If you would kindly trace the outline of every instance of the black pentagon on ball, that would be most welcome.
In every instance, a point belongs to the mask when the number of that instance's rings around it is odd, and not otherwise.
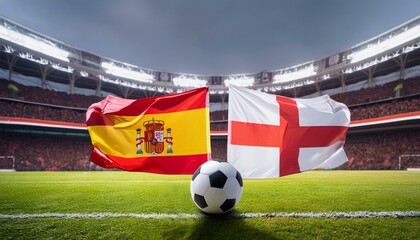
[[[201,166],[200,166],[195,172],[192,177],[193,182],[195,178],[200,174]]]
[[[223,188],[228,178],[224,173],[219,170],[209,175],[210,185],[211,187],[218,188]]]
[[[224,203],[219,207],[225,212],[229,210],[235,206],[235,204],[236,200],[234,199],[226,199]]]
[[[240,186],[243,187],[243,183],[242,178],[239,172],[237,172],[236,177],[237,180]]]
[[[199,194],[194,194],[194,200],[197,205],[201,208],[206,208],[208,205],[205,200],[204,196],[198,195]]]

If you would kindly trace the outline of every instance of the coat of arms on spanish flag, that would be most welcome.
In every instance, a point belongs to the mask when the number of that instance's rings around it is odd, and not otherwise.
[[[209,160],[210,152],[210,132],[208,98],[208,88],[198,88],[186,92],[155,97],[133,100],[110,96],[99,102],[91,105],[88,109],[86,115],[87,128],[93,145],[93,149],[90,160],[101,167],[108,168],[116,168],[128,171],[136,171],[166,174],[192,174],[200,165]]]

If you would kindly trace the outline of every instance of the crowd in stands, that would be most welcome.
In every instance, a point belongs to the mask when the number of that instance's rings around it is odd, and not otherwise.
[[[67,109],[56,107],[41,105],[4,100],[0,100],[1,107],[0,110],[0,116],[9,117],[36,118],[35,119],[59,121],[77,123],[85,123],[85,110],[75,109]],[[357,120],[387,116],[396,114],[420,111],[420,96],[416,98],[402,99],[365,105],[350,107],[351,117],[352,120]],[[215,113],[226,115],[225,121],[213,120],[211,123],[211,130],[216,131],[227,131],[227,112],[220,112],[212,112],[211,116]]]
[[[92,146],[89,139],[77,138],[62,138],[44,136],[1,133],[0,138],[0,153],[4,156],[14,156],[16,163],[16,170],[21,171],[34,171],[47,170],[51,171],[62,170],[89,170],[89,157],[92,150]]]
[[[78,123],[85,123],[85,109],[93,103],[102,100],[98,97],[79,95],[75,95],[47,90],[36,87],[29,87],[13,83],[19,90],[17,99],[29,102],[5,100],[1,100],[0,116],[32,118],[59,121]],[[420,111],[420,83],[420,78],[419,77],[404,81],[404,86],[401,90],[400,97],[396,99],[394,89],[398,82],[392,82],[384,85],[352,92],[337,94],[330,97],[336,100],[342,102],[349,106],[351,113],[351,119],[356,120],[386,116],[403,113]],[[220,131],[227,131],[227,126],[226,122],[228,117],[227,111],[216,111],[210,113],[211,125],[211,130]],[[7,81],[3,79],[0,82],[0,97],[10,97]],[[60,106],[73,107],[75,109],[67,108],[60,108]],[[46,104],[52,104],[56,106],[44,105]]]
[[[365,104],[377,101],[385,100],[395,98],[397,94],[395,89],[400,83],[402,87],[399,94],[400,97],[407,96],[415,95],[420,93],[420,87],[419,80],[420,82],[420,77],[416,77],[401,81],[391,82],[381,86],[377,86],[369,88],[365,88],[357,91],[345,92],[346,93],[337,94],[330,96],[335,100],[344,103],[348,106],[351,106],[361,104]]]
[[[225,139],[212,139],[211,142],[211,155],[212,159],[219,160],[226,160],[227,158],[227,140]]]
[[[228,125],[227,121],[221,121],[217,122],[212,122],[210,123],[211,131],[227,131],[228,129]]]
[[[94,96],[89,96],[77,94],[69,94],[64,92],[45,89],[38,87],[31,87],[25,86],[15,82],[11,83],[7,80],[3,79],[0,79],[0,97],[11,97],[12,95],[13,89],[10,89],[9,83],[10,84],[14,85],[17,90],[14,91],[15,97],[17,99],[30,102],[42,103],[56,105],[61,106],[65,106],[79,108],[87,108],[93,103],[100,101],[102,98]]]
[[[89,138],[61,138],[45,136],[23,135],[6,134],[2,133],[0,139],[0,153],[4,156],[14,156],[16,160],[16,170],[22,171],[57,170],[75,170],[84,171],[92,169],[93,165],[88,161],[92,148]],[[339,169],[348,170],[395,170],[399,169],[399,156],[420,153],[420,130],[414,131],[406,131],[364,134],[360,135],[348,135],[344,147],[349,160],[346,164],[342,165]],[[227,139],[211,139],[212,153],[212,159],[221,160],[227,160]],[[412,158],[406,158],[401,164],[401,169],[412,167],[420,168],[420,157],[414,157]],[[0,158],[0,166],[5,164],[5,160]]]
[[[219,121],[228,120],[228,116],[227,111],[213,111],[212,113],[211,111],[210,117],[210,121]]]
[[[387,102],[383,102],[366,105],[361,105],[350,108],[351,116],[351,120],[358,120],[374,118],[392,115],[397,114],[413,112],[420,111],[420,95],[415,98],[410,98],[404,99],[394,100]]]
[[[416,154],[420,153],[420,130],[415,130],[413,131],[398,131],[379,133],[372,133],[360,135],[348,135],[344,147],[349,160],[349,162],[341,167],[341,169],[362,170],[378,169],[385,170],[394,170],[399,169],[399,156],[406,155]],[[403,162],[402,169],[406,169],[408,167],[420,167],[420,157],[410,159],[412,162]]]
[[[57,138],[33,135],[29,136],[0,133],[0,156],[12,156],[16,158],[17,170],[89,170],[89,165],[88,159],[92,148],[89,139],[71,138]],[[11,95],[9,81],[0,79],[0,109],[0,116],[7,117],[16,117],[59,121],[77,123],[85,123],[85,109],[93,103],[103,99],[98,97],[70,94],[43,89],[36,87],[29,87],[14,83],[16,88]],[[411,132],[395,132],[349,135],[346,142],[345,148],[350,160],[342,169],[398,169],[398,155],[420,153],[420,132],[416,130]],[[420,77],[407,80],[406,79],[397,99],[394,90],[398,82],[394,82],[381,86],[330,96],[336,100],[342,102],[349,106],[353,120],[381,117],[395,114],[420,111]],[[227,131],[227,111],[219,111],[210,113],[212,131]],[[226,159],[226,139],[212,139],[212,159]]]
[[[48,106],[32,104],[11,101],[5,100],[0,100],[0,116],[7,117],[14,117],[35,119],[46,120],[60,121],[64,122],[81,123],[85,123],[86,110],[70,109],[66,109]]]

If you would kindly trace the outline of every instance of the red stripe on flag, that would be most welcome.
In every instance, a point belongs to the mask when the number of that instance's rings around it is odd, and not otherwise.
[[[169,113],[203,108],[207,108],[207,100],[206,96],[208,92],[208,88],[199,88],[188,91],[182,93],[172,94],[150,98],[145,98],[136,100],[129,105],[125,105],[121,108],[116,109],[112,109],[112,114],[124,116],[137,116],[145,113],[150,114]]]
[[[258,146],[273,147],[278,147],[280,144],[280,140],[281,140],[280,136],[279,126],[274,125],[260,124],[245,122],[241,122],[233,121],[229,124],[231,124],[231,131],[235,133],[231,135],[231,144],[238,145]]]
[[[123,116],[137,116],[145,114],[151,114],[170,113],[204,108],[208,107],[207,101],[208,89],[207,87],[203,88],[199,88],[184,92],[183,93],[171,94],[149,98],[144,98],[135,100],[109,96],[100,102],[92,104],[87,110],[86,117],[87,126],[102,125],[113,125],[111,121],[105,117],[109,114]]]
[[[198,168],[200,166],[209,159],[209,154],[201,154],[181,156],[156,156],[132,158],[126,158],[114,156],[110,156],[103,153],[95,147],[94,148],[91,154],[90,160],[99,166],[106,168],[116,168],[127,171],[142,172],[148,172],[162,174],[193,174]]]
[[[276,98],[280,106],[280,128],[283,135],[282,143],[280,145],[280,176],[282,176],[300,172],[299,161],[298,163],[299,155],[299,149],[302,147],[326,147],[338,141],[344,141],[349,127],[341,126],[299,126],[299,112],[296,101],[294,99],[278,96]]]
[[[338,141],[344,141],[349,127],[341,126],[317,126],[315,127],[302,127],[296,132],[300,135],[300,139],[299,143],[300,147],[328,146],[329,146]]]
[[[300,173],[300,169],[298,161],[300,140],[299,123],[299,114],[296,102],[294,99],[284,97],[276,96],[276,99],[279,104],[280,110],[280,127],[283,137],[280,146],[280,176],[296,173]]]

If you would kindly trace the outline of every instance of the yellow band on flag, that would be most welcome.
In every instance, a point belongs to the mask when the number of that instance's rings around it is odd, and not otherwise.
[[[210,142],[208,141],[209,131],[208,120],[209,112],[208,108],[198,109],[178,112],[159,114],[146,114],[138,117],[128,116],[108,116],[109,119],[115,120],[115,125],[111,126],[101,125],[88,127],[93,145],[100,149],[105,154],[116,156],[122,156],[129,158],[144,156],[153,156],[153,153],[147,153],[146,148],[147,144],[152,144],[153,139],[156,139],[155,145],[161,143],[164,148],[162,152],[158,156],[177,156],[195,154],[204,154],[210,152]],[[143,154],[138,154],[137,137],[138,132],[137,129],[140,129],[140,137],[144,138],[147,131],[145,123],[150,122],[153,126],[153,120],[156,124],[158,121],[164,123],[164,130],[163,135],[167,135],[167,129],[170,129],[173,144],[171,153],[168,153],[168,147],[165,139],[157,139],[153,133],[150,139],[144,139],[141,148]]]

